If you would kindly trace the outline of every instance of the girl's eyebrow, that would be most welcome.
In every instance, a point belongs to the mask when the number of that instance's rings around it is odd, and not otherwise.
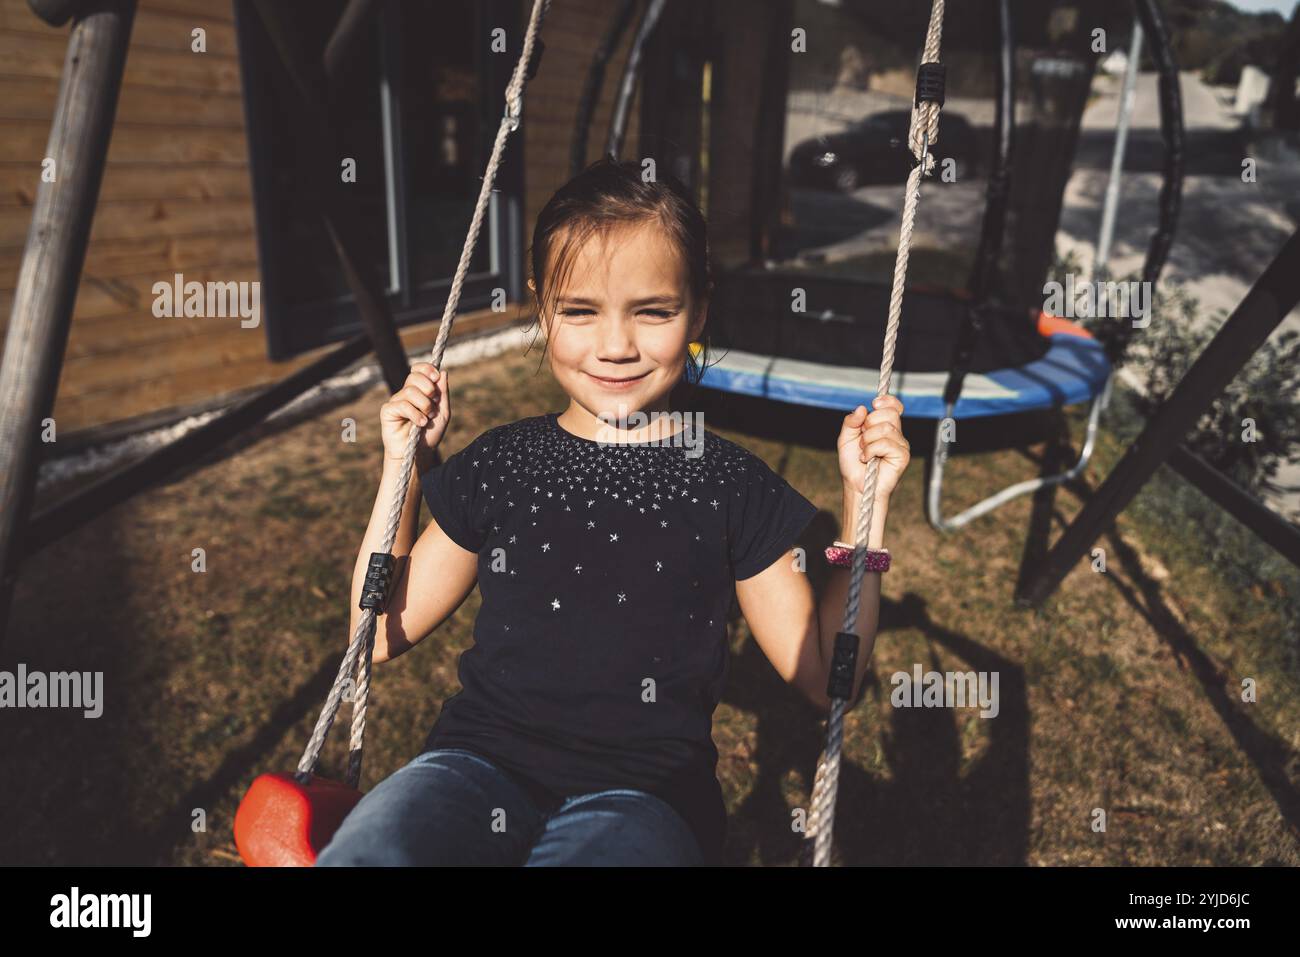
[[[670,294],[661,294],[631,301],[627,304],[633,307],[656,304],[666,304],[675,306],[679,304],[678,297]],[[595,306],[600,305],[598,301],[582,297],[566,297],[559,300],[559,305],[578,305]]]

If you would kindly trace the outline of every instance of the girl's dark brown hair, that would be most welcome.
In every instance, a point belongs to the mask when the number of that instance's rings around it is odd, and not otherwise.
[[[689,287],[695,308],[707,308],[713,285],[705,220],[687,188],[675,176],[656,172],[656,180],[645,182],[639,162],[616,160],[608,153],[559,188],[539,213],[530,250],[532,280],[539,324],[544,316],[554,315],[554,304],[567,279],[580,248],[590,237],[625,227],[657,223],[677,249],[687,269]],[[700,366],[688,348],[686,380],[694,386],[707,366],[708,346],[708,318],[698,340],[703,347],[704,366]],[[548,275],[546,265],[555,251],[554,275]]]

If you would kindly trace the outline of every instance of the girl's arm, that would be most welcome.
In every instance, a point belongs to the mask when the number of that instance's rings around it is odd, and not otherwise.
[[[844,629],[843,617],[852,569],[832,566],[819,602],[806,576],[789,553],[758,574],[736,582],[737,599],[755,640],[783,679],[798,689],[823,713],[829,712],[831,702],[826,692],[836,633]],[[854,543],[866,462],[871,457],[881,457],[871,528],[867,540],[867,548],[882,548],[890,496],[908,462],[910,449],[901,432],[901,402],[891,395],[876,400],[870,416],[862,406],[846,417],[840,440],[840,461],[843,483],[843,510],[839,539]],[[852,631],[860,637],[850,704],[856,704],[862,692],[862,679],[871,660],[878,626],[881,574],[869,571],[864,574],[856,622]],[[809,557],[819,561],[819,552]]]
[[[380,550],[392,500],[400,478],[401,460],[411,426],[425,430],[406,492],[405,503],[392,549],[396,561],[386,609],[377,615],[373,661],[379,663],[395,658],[419,642],[455,612],[474,587],[477,576],[477,555],[453,542],[432,519],[417,542],[415,538],[422,495],[418,477],[432,467],[434,450],[445,432],[450,413],[446,375],[427,363],[416,363],[403,388],[380,409],[385,452],[381,483],[354,568],[348,641],[353,636],[362,611],[359,606],[370,555]]]
[[[823,665],[819,686],[810,697],[820,710],[828,712],[831,704],[826,691],[836,634],[844,629],[844,616],[852,573],[851,568],[829,566],[829,573],[819,601],[819,648]],[[881,584],[881,572],[866,571],[863,576],[856,622],[851,631],[859,637],[850,707],[857,705],[862,691],[862,681],[871,660],[878,628]],[[861,499],[861,492],[845,487],[839,540],[854,543]],[[865,546],[871,549],[882,549],[888,509],[888,499],[877,498],[873,509],[872,526]]]
[[[737,601],[756,642],[783,679],[797,689],[823,714],[830,712],[830,700],[826,692],[836,633],[842,630],[851,569],[832,566],[819,602],[804,571],[800,571],[792,550],[761,573],[736,582]],[[863,578],[855,633],[860,637],[851,702],[855,706],[862,689],[862,678],[870,661],[878,625],[881,573],[867,571]],[[859,496],[846,491],[840,540],[853,542]],[[867,547],[881,548],[887,509],[877,502]],[[819,551],[808,555],[810,561],[822,560]]]

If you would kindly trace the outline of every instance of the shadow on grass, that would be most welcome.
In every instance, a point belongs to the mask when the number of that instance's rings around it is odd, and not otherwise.
[[[931,621],[924,599],[910,593],[900,602],[882,601],[880,631],[917,629],[930,643],[928,670],[944,671],[942,652],[961,659],[969,670],[1000,673],[999,715],[988,727],[988,746],[964,773],[959,716],[948,708],[891,708],[889,732],[880,736],[887,777],[865,770],[846,757],[842,760],[835,835],[836,856],[840,864],[1013,865],[1026,862],[1030,816],[1027,689],[1023,670],[999,654]],[[749,641],[733,661],[725,702],[756,717],[758,745],[752,757],[760,770],[748,797],[731,813],[726,853],[727,863],[782,863],[798,858],[803,840],[792,830],[789,804],[782,792],[782,781],[790,771],[800,776],[806,793],[810,794],[818,757],[824,744],[824,722],[774,673],[755,643]],[[872,669],[867,671],[865,700],[875,711],[890,689]]]
[[[1227,691],[1231,677],[1200,648],[1195,638],[1178,620],[1165,600],[1162,586],[1144,572],[1139,556],[1112,525],[1106,532],[1110,555],[1116,556],[1135,587],[1130,587],[1113,575],[1106,576],[1109,582],[1167,644],[1181,668],[1191,670],[1209,703],[1256,770],[1292,834],[1300,840],[1300,793],[1292,776],[1300,767],[1300,753],[1275,734],[1259,726],[1247,712],[1246,707]]]
[[[9,639],[0,656],[0,669],[15,672],[21,663],[31,672],[102,673],[101,714],[88,720],[82,708],[47,707],[4,711],[0,734],[0,814],[6,825],[0,833],[0,861],[7,865],[115,864],[131,842],[121,839],[117,818],[123,797],[135,786],[127,761],[118,759],[132,749],[153,750],[159,743],[128,717],[132,703],[127,678],[137,651],[126,637],[130,620],[141,611],[129,600],[134,583],[126,536],[119,515],[102,516],[93,523],[94,549],[84,546],[85,539],[59,542],[25,562],[15,586]]]
[[[1199,647],[1193,635],[1180,623],[1165,600],[1163,587],[1144,571],[1140,557],[1112,524],[1103,532],[1110,545],[1109,553],[1119,558],[1120,566],[1136,586],[1136,591],[1111,574],[1106,579],[1165,642],[1183,669],[1190,667],[1209,702],[1239,746],[1254,766],[1293,835],[1300,839],[1300,792],[1291,776],[1300,765],[1300,753],[1272,733],[1259,727],[1239,702],[1226,691],[1229,676]],[[1056,485],[1037,494],[1018,592],[1033,574],[1050,546],[1049,538],[1053,517],[1063,530],[1069,523],[1064,515],[1051,511]],[[1050,446],[1041,461],[1045,475],[1063,461],[1072,461],[1074,453],[1059,443]],[[1063,484],[1084,503],[1092,496],[1094,489],[1080,479]]]
[[[218,768],[206,779],[196,784],[175,801],[171,808],[160,816],[152,826],[137,835],[136,842],[142,860],[133,863],[160,865],[173,865],[176,846],[190,835],[191,808],[216,806],[233,786],[242,782],[244,792],[256,775],[268,771],[291,772],[293,767],[266,768],[267,757],[300,722],[305,715],[318,713],[330,690],[339,668],[339,655],[332,655],[315,673],[275,709],[271,717],[246,744],[228,753]],[[343,735],[350,720],[350,706],[345,704],[336,720],[344,723]],[[326,770],[317,772],[332,776]]]

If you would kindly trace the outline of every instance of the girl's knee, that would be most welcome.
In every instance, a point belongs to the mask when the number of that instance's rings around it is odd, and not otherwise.
[[[550,819],[540,841],[533,849],[528,862],[532,866],[697,866],[705,863],[699,844],[686,821],[667,803],[644,792],[622,789],[617,789],[585,796],[569,803]]]
[[[405,842],[396,833],[378,833],[390,829],[382,828],[348,827],[346,819],[344,824],[317,856],[316,866],[407,866],[415,864]]]

